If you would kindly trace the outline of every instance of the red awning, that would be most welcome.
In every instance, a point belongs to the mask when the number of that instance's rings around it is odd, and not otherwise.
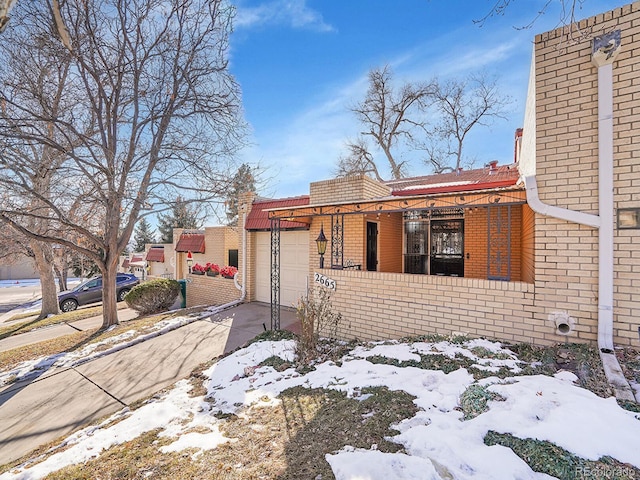
[[[175,252],[188,252],[190,251],[194,253],[205,253],[205,240],[204,233],[182,233],[176,245]]]
[[[130,265],[130,260],[127,258],[125,258],[122,264],[122,267],[125,269],[129,267]]]
[[[164,247],[151,247],[147,253],[146,258],[147,261],[162,262],[164,262]]]
[[[309,196],[296,197],[280,199],[255,201],[249,214],[245,226],[246,230],[251,231],[270,231],[271,225],[267,210],[275,208],[292,207],[308,205],[310,200]],[[299,229],[309,229],[309,224],[302,222],[282,220],[279,227],[284,230]]]

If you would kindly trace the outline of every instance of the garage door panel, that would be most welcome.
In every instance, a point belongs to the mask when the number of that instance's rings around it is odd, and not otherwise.
[[[281,305],[288,306],[294,306],[300,297],[305,294],[307,282],[309,258],[309,231],[285,231],[280,233],[280,287]],[[269,303],[271,298],[270,267],[271,244],[269,232],[259,232],[257,236],[256,255],[256,300]]]

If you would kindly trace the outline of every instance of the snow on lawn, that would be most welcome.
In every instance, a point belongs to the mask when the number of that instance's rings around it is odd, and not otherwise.
[[[392,390],[403,390],[415,396],[418,413],[394,426],[401,433],[389,439],[404,446],[407,453],[382,453],[373,444],[369,450],[348,446],[325,456],[338,480],[407,479],[442,479],[447,471],[456,479],[547,479],[553,477],[535,472],[507,447],[484,445],[483,438],[489,430],[512,434],[521,438],[535,438],[552,442],[581,457],[594,460],[606,455],[640,468],[640,415],[621,409],[613,398],[604,399],[573,384],[577,377],[568,372],[560,372],[554,376],[522,376],[503,379],[492,377],[477,381],[463,368],[447,374],[441,371],[372,363],[366,358],[382,356],[401,361],[420,360],[420,355],[437,353],[451,357],[462,355],[481,365],[492,367],[494,362],[517,371],[519,362],[513,352],[503,349],[498,343],[475,340],[458,346],[447,342],[429,343],[374,343],[356,348],[344,357],[341,366],[329,361],[315,366],[315,370],[303,375],[292,369],[279,372],[270,367],[258,367],[261,362],[274,355],[291,362],[295,346],[293,341],[265,342],[255,343],[224,358],[205,371],[207,392],[205,397],[189,398],[187,381],[178,382],[173,390],[132,412],[125,410],[112,417],[122,419],[119,423],[84,429],[66,440],[67,450],[53,455],[40,463],[24,465],[2,475],[0,479],[36,479],[70,464],[79,463],[98,456],[103,450],[154,429],[159,429],[175,442],[161,448],[162,452],[179,451],[186,448],[195,448],[197,452],[215,448],[223,442],[243,440],[225,438],[218,428],[221,421],[212,414],[220,412],[235,412],[252,405],[266,406],[279,404],[278,393],[293,386],[336,389],[360,399],[359,390],[371,386],[385,386]],[[489,410],[470,420],[462,421],[463,413],[459,410],[460,396],[471,384],[478,384],[501,396],[500,400],[489,401]],[[498,359],[479,359],[478,347],[490,353]]]

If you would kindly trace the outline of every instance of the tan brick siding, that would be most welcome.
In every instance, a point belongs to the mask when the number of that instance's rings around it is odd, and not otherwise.
[[[598,88],[597,69],[591,62],[591,41],[568,37],[566,28],[538,35],[535,40],[536,84],[536,122],[537,177],[541,200],[546,203],[598,215]],[[535,271],[536,301],[533,317],[543,322],[552,311],[564,310],[577,319],[577,338],[592,341],[597,337],[598,281],[598,230],[542,216],[535,215]],[[620,28],[622,40],[621,51],[613,65],[614,131],[614,194],[615,208],[640,207],[640,69],[638,62],[640,47],[640,1],[582,21],[579,26],[583,32],[599,34]],[[615,230],[614,284],[614,343],[639,346],[638,329],[640,322],[640,230]],[[527,260],[525,264],[526,277],[530,279],[532,269]],[[524,251],[530,251],[530,241],[523,237]]]
[[[241,292],[235,288],[233,280],[216,277],[211,277],[188,274],[187,261],[187,254],[183,252],[175,252],[177,265],[178,278],[187,278],[187,306],[204,305],[220,305],[238,299]],[[239,248],[239,228],[223,227],[207,227],[203,229],[205,233],[205,253],[192,253],[193,263],[203,265],[207,263],[215,263],[221,267],[228,264],[229,250]],[[174,229],[174,248],[180,236],[182,229]],[[239,251],[239,261],[241,256]]]
[[[341,313],[344,318],[340,332],[341,338],[383,339],[434,333],[446,335],[461,334],[494,338],[510,341],[523,341],[541,344],[557,341],[557,337],[548,335],[554,330],[548,323],[532,318],[531,310],[534,300],[534,286],[526,283],[493,281],[461,278],[343,270],[324,272],[337,282],[337,289],[332,298],[334,310]]]
[[[233,280],[220,277],[212,277],[188,274],[187,293],[187,300],[186,298],[187,307],[203,305],[221,305],[236,300],[240,298],[241,292],[235,286]]]
[[[343,177],[333,179],[310,183],[310,204],[324,204],[355,200],[361,200],[384,197],[390,195],[390,188],[364,175]]]

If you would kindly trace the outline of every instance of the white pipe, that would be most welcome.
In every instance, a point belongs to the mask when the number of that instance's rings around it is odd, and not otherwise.
[[[243,214],[242,229],[242,250],[243,254],[242,271],[242,285],[238,285],[237,278],[238,272],[234,276],[234,283],[237,289],[241,290],[241,295],[237,302],[242,303],[246,296],[246,282],[247,260],[247,252],[246,221],[247,219],[246,206]]]
[[[535,175],[531,175],[523,178],[525,185],[527,201],[529,205],[535,212],[545,216],[549,216],[571,222],[585,225],[596,228],[600,228],[600,220],[599,216],[582,212],[567,209],[543,203],[540,199],[537,186],[537,181]]]
[[[604,349],[613,352],[613,288],[614,279],[613,272],[614,250],[613,243],[614,239],[613,158],[613,69],[612,63],[606,63],[598,67],[598,125],[599,167],[599,214],[600,218],[599,239],[599,282],[598,305],[599,316],[598,329],[598,346],[601,351]]]

